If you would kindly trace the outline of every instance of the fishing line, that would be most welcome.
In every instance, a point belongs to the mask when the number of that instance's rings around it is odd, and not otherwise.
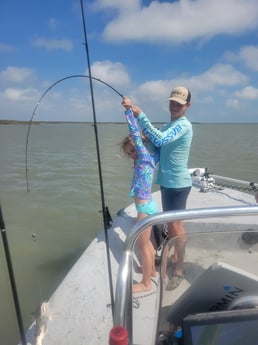
[[[39,305],[43,304],[42,303],[43,298],[42,287],[40,276],[39,269],[38,267],[36,270],[37,280],[36,278],[37,282],[39,294]],[[39,253],[39,251],[37,237],[36,233],[32,233],[31,238],[32,236],[33,248],[35,259],[35,263],[36,261],[37,254]]]

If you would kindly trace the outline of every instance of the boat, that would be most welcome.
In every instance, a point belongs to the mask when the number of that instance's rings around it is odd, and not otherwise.
[[[118,345],[148,345],[183,344],[187,345],[206,344],[233,344],[232,339],[237,339],[239,344],[257,344],[258,334],[257,328],[258,316],[258,209],[254,196],[257,184],[211,174],[207,168],[194,168],[189,170],[192,176],[193,186],[190,193],[186,211],[162,212],[159,190],[152,194],[159,206],[159,212],[136,223],[136,212],[133,204],[119,211],[110,224],[107,244],[105,230],[101,231],[84,252],[49,299],[43,302],[37,318],[26,332],[26,345],[69,345],[74,344],[101,345],[105,344]],[[156,250],[156,276],[152,278],[152,289],[146,292],[133,294],[131,289],[133,281],[139,281],[141,277],[139,255],[136,244],[138,236],[149,225],[159,230],[159,241],[153,230],[153,244]],[[187,243],[184,264],[184,279],[176,289],[171,290],[166,287],[174,269],[170,260],[176,239],[168,239],[166,235],[166,224],[170,221],[184,219],[187,236]],[[110,256],[110,267],[108,257],[107,252]]]
[[[20,345],[147,345],[162,345],[233,344],[232,340],[237,339],[237,344],[254,345],[258,338],[257,324],[258,315],[258,208],[253,195],[258,187],[258,183],[242,181],[211,174],[207,168],[191,168],[190,172],[192,177],[193,185],[188,199],[187,210],[172,212],[162,212],[160,192],[153,192],[153,198],[157,202],[159,212],[136,223],[136,212],[134,204],[118,211],[114,220],[109,214],[102,199],[104,228],[85,250],[49,299],[41,303],[37,316],[27,331],[23,332],[20,321],[21,339]],[[139,281],[141,278],[139,253],[137,249],[137,238],[148,226],[153,226],[153,244],[156,250],[156,275],[152,279],[152,288],[147,292],[132,294],[132,285],[134,280]],[[186,251],[184,261],[184,278],[175,290],[168,289],[168,283],[173,273],[173,266],[170,259],[175,245],[176,238],[168,239],[166,231],[166,223],[184,219],[187,239]],[[31,123],[41,101],[54,86],[63,81],[72,78],[88,78],[90,83],[98,162],[99,158],[97,131],[92,82],[93,80],[105,84],[121,97],[124,95],[107,83],[91,75],[83,6],[81,0],[81,9],[84,26],[85,44],[89,75],[74,75],[63,78],[54,83],[42,94],[33,111],[28,128],[26,144],[26,178],[28,191],[27,150]],[[102,177],[99,163],[100,186],[102,191]]]

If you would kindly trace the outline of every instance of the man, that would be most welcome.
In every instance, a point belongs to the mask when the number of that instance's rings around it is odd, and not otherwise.
[[[188,168],[188,162],[192,138],[192,126],[185,115],[190,106],[191,94],[189,90],[181,85],[172,90],[169,99],[170,121],[160,130],[154,127],[146,116],[139,107],[131,105],[130,99],[125,97],[121,104],[126,107],[130,105],[138,122],[144,133],[155,146],[160,147],[160,161],[158,170],[156,183],[160,185],[162,203],[163,211],[167,211],[182,210],[186,208],[186,202],[192,186],[192,180]],[[174,289],[180,284],[184,277],[183,265],[186,239],[183,221],[176,221],[168,224],[168,234],[169,238],[179,236],[175,241],[175,250],[171,260],[174,265],[173,275],[168,284],[167,289]]]

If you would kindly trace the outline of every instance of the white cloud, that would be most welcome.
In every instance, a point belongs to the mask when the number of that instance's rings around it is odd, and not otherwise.
[[[148,81],[138,86],[134,93],[134,98],[137,94],[151,101],[166,101],[172,88],[177,85],[183,85],[187,87],[192,91],[193,89],[193,98],[200,103],[213,103],[212,95],[212,91],[217,94],[223,95],[227,87],[236,86],[244,84],[248,81],[248,78],[242,73],[237,70],[232,66],[228,64],[218,64],[213,66],[202,74],[192,76],[188,78],[187,77],[177,78],[169,80],[152,81]]]
[[[258,46],[250,45],[249,46],[245,46],[241,47],[237,53],[229,51],[224,54],[224,57],[229,61],[233,63],[237,61],[242,61],[246,67],[253,71],[258,71]]]
[[[10,66],[5,69],[5,70],[0,72],[0,80],[7,82],[18,83],[22,83],[31,79],[34,78],[34,70],[27,68],[23,68],[11,66]]]
[[[246,86],[241,90],[236,92],[235,95],[240,98],[244,99],[253,100],[258,99],[258,89],[251,86]]]
[[[192,105],[190,113],[193,121],[207,121],[213,116],[217,116],[217,113],[222,114],[225,108],[240,109],[241,103],[238,95],[234,93],[235,88],[244,86],[248,81],[248,77],[236,69],[232,65],[226,64],[216,64],[202,73],[190,76],[183,76],[168,80],[164,80],[148,81],[134,88],[129,96],[134,104],[138,104],[150,117],[153,120],[167,121],[168,115],[168,97],[172,88],[178,85],[183,85],[189,88],[192,94]],[[202,117],[208,107],[208,115],[205,115],[205,120]]]
[[[132,99],[133,103],[140,105],[149,114],[155,114],[153,120],[167,121],[168,111],[168,97],[172,87],[179,85],[185,85],[192,91],[192,111],[199,112],[198,108],[206,108],[213,104],[212,109],[214,113],[218,103],[219,104],[235,109],[240,108],[241,103],[238,98],[246,98],[253,99],[258,96],[258,90],[250,86],[244,87],[248,81],[247,77],[232,66],[228,64],[216,64],[204,72],[199,74],[188,76],[184,75],[173,79],[163,80],[150,80],[138,85],[132,85],[126,69],[124,65],[120,63],[113,63],[110,61],[98,61],[92,65],[92,76],[100,79],[108,83],[119,91],[121,90]],[[70,119],[73,113],[73,119],[91,120],[91,106],[90,92],[83,90],[78,85],[77,89],[72,83],[72,87],[67,88],[65,92],[60,93],[55,90],[51,90],[51,92],[41,105],[39,113],[37,111],[37,119],[43,114],[43,120],[54,120],[59,113]],[[98,121],[123,121],[123,111],[120,106],[120,100],[114,92],[108,88],[95,88],[95,83],[94,86],[97,115]],[[0,94],[1,102],[11,103],[23,102],[21,108],[27,109],[26,114],[32,110],[31,106],[36,104],[40,96],[39,91],[31,87],[29,80],[24,89],[20,88],[8,88]],[[26,80],[26,76],[30,76],[30,70],[22,76],[21,69],[9,68],[9,75],[20,76],[20,80]],[[235,87],[242,87],[244,88],[233,95]],[[85,94],[88,96],[85,100]]]
[[[12,88],[8,88],[1,93],[1,97],[2,101],[4,98],[5,100],[17,102],[22,101],[34,101],[36,95],[37,97],[38,95],[38,91],[35,89],[31,88],[25,89]]]
[[[130,79],[126,69],[123,64],[119,63],[115,63],[105,60],[107,61],[97,61],[91,65],[91,73],[93,77],[96,77],[106,82],[116,86],[124,86],[129,84],[130,83]]]
[[[64,39],[53,39],[37,38],[33,43],[34,46],[48,50],[59,50],[70,51],[73,49],[73,45],[71,41],[72,40]]]
[[[102,0],[97,2],[99,9],[103,9],[112,7],[117,9],[118,15],[114,20],[108,23],[104,31],[104,38],[111,41],[138,40],[143,40],[151,42],[164,41],[179,43],[189,41],[196,39],[210,38],[220,34],[239,34],[258,27],[258,21],[257,0],[215,0],[184,0],[173,2],[167,2],[151,1],[149,5],[140,7],[140,1],[134,1],[130,6],[130,10],[128,10],[128,5],[118,0],[106,1]]]
[[[241,72],[237,70],[232,66],[228,64],[218,64],[213,66],[209,69],[202,75],[201,74],[201,78],[207,87],[211,89],[215,87],[216,86],[221,86],[219,85],[225,86],[236,85],[244,83],[246,83],[248,79],[246,75]]]
[[[258,46],[247,46],[241,48],[239,54],[239,59],[241,59],[249,69],[256,71],[258,71]]]

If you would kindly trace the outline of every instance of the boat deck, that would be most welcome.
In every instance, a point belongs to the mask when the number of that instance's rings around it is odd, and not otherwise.
[[[112,327],[112,316],[107,268],[105,240],[104,232],[101,232],[92,242],[79,259],[47,303],[47,315],[43,315],[37,322],[38,326],[34,323],[26,335],[31,344],[35,344],[34,333],[41,331],[42,336],[40,340],[42,345],[69,345],[73,344],[82,345],[99,345],[108,344],[109,331]],[[154,325],[157,321],[152,318],[160,303],[157,292],[161,288],[159,271],[157,277],[153,278],[153,289],[149,292],[133,295],[133,307],[134,345],[152,345]],[[250,206],[255,205],[254,196],[237,191],[225,189],[221,190],[212,190],[205,193],[200,192],[200,188],[193,185],[188,201],[187,207],[192,209],[199,208],[223,206]],[[131,205],[114,217],[112,228],[108,230],[109,237],[113,282],[113,287],[115,288],[118,269],[126,237],[135,222],[135,205]],[[217,219],[202,219],[198,221],[186,221],[186,230],[196,225],[200,230],[205,228],[205,224],[209,224],[214,231],[226,223],[229,228],[239,226],[242,230],[252,228],[258,229],[257,224],[252,217],[247,217],[239,222],[236,218],[228,217],[223,220]],[[208,266],[206,249],[202,249],[200,242],[196,247],[200,256],[198,260],[204,266]],[[157,202],[161,211],[160,193],[156,192],[153,197]],[[133,279],[140,281],[140,274],[136,268]],[[162,299],[163,306],[171,304],[171,294],[168,300]],[[190,278],[192,270],[188,269],[186,264],[186,277]],[[136,267],[139,262],[137,251],[135,257]],[[189,283],[185,280],[182,286],[188,287]],[[231,262],[237,260],[232,253]],[[191,252],[189,251],[186,256],[186,263]]]

